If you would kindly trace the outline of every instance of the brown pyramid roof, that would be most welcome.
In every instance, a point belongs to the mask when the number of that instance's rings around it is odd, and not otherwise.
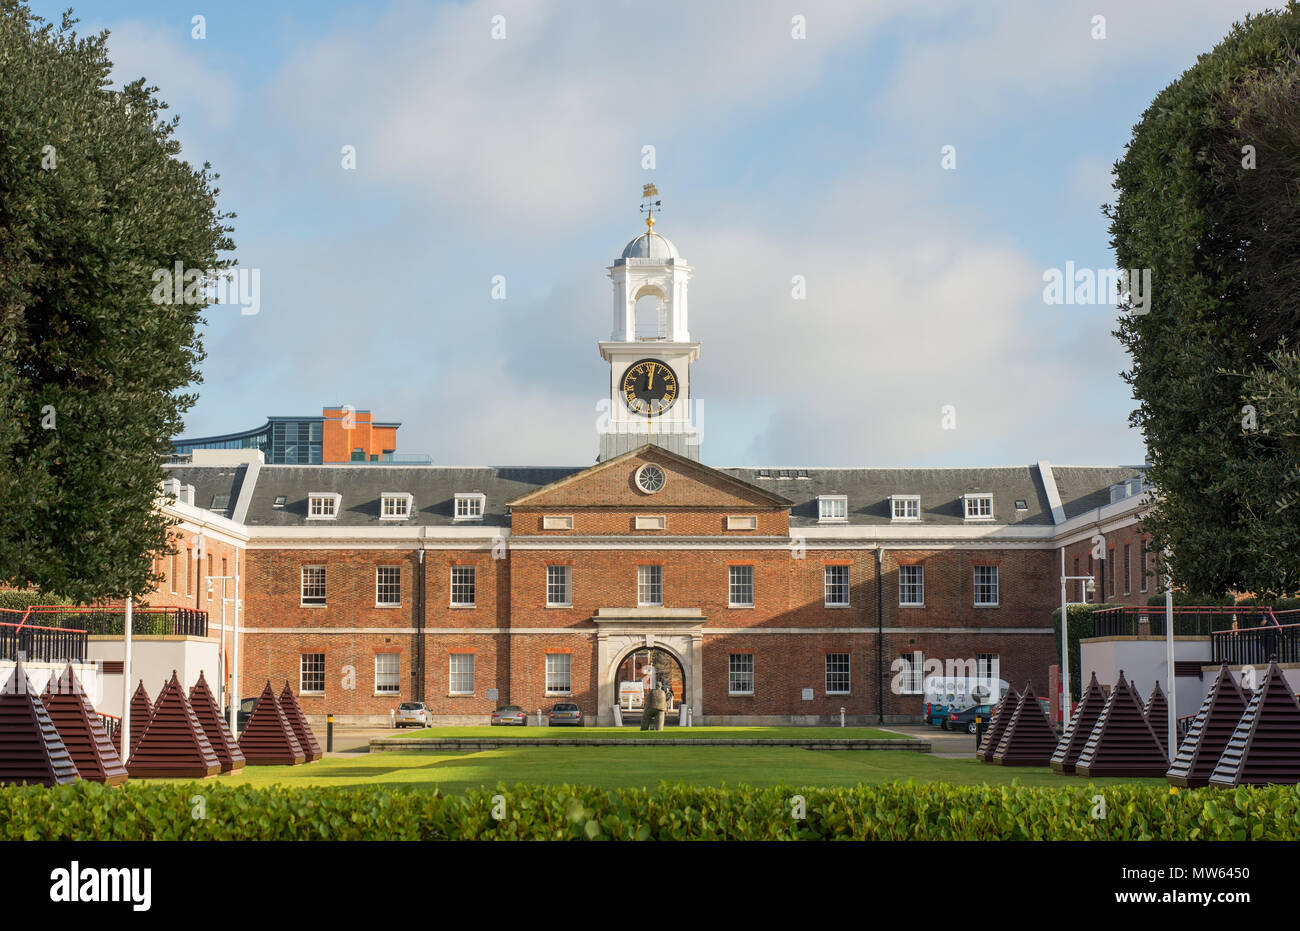
[[[23,664],[20,660],[0,695],[0,784],[36,784],[50,786],[74,782],[78,777],[78,771],[54,724],[27,677]]]
[[[268,680],[250,718],[239,739],[239,745],[249,765],[295,765],[305,762],[306,756]]]
[[[1300,780],[1300,705],[1275,660],[1271,663],[1262,682],[1252,697],[1225,748],[1208,782],[1210,786],[1227,787],[1246,784],[1297,784]]]
[[[94,709],[70,662],[60,675],[52,675],[41,697],[43,703],[81,778],[111,786],[119,785],[127,780],[128,774],[117,750],[110,739],[101,717]]]
[[[1170,756],[1167,745],[1168,741],[1168,723],[1169,709],[1167,700],[1157,679],[1144,707],[1144,714],[1166,755],[1166,760]]]
[[[133,694],[130,706],[130,726],[131,734],[130,755],[133,754],[151,719],[154,706],[140,679],[137,689]],[[121,751],[121,732],[119,727],[116,745],[120,755]]]
[[[1027,683],[1013,714],[1005,729],[993,758],[993,762],[1002,765],[1046,766],[1050,761],[1057,743],[1057,735],[1044,707],[1035,696],[1031,684]]]
[[[128,771],[132,777],[163,778],[206,778],[220,773],[220,763],[181,686],[177,675],[175,671],[155,703],[153,715],[128,763]]]
[[[1141,698],[1121,670],[1119,676],[1076,764],[1075,773],[1088,777],[1118,775],[1123,776],[1163,776],[1168,767],[1168,762],[1159,740],[1146,719]]]
[[[291,690],[290,684],[287,680],[284,687],[279,696],[279,702],[304,752],[307,762],[318,761],[323,757],[323,753],[296,699]]]
[[[985,731],[976,753],[977,759],[986,762],[991,762],[1006,727],[1014,713],[1015,708],[1019,700],[1019,693],[1010,686],[1003,698],[993,710],[988,727]]]
[[[241,772],[247,761],[238,745],[234,740],[201,670],[199,680],[190,690],[189,702],[220,764],[221,774]]]
[[[1186,787],[1202,787],[1208,785],[1209,779],[1247,707],[1247,702],[1225,662],[1221,666],[1166,775],[1171,784]]]
[[[1054,771],[1061,774],[1073,773],[1079,757],[1106,703],[1106,696],[1098,682],[1094,671],[1068,728],[1060,739],[1050,764]]]

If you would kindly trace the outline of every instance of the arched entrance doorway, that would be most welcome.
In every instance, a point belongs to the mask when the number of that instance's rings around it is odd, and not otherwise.
[[[651,690],[658,689],[668,692],[668,723],[675,723],[682,701],[687,700],[686,675],[681,662],[671,651],[659,646],[637,648],[627,653],[617,664],[613,676],[616,700],[625,723],[639,723],[646,697]]]
[[[598,723],[605,726],[614,725],[618,699],[618,683],[625,661],[634,653],[659,648],[671,657],[682,680],[682,702],[692,709],[694,723],[701,723],[703,719],[701,677],[704,613],[698,608],[623,607],[607,608],[601,607],[590,618],[597,627]]]

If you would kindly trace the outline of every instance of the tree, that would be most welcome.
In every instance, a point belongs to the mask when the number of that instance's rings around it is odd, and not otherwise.
[[[1212,596],[1234,589],[1272,597],[1300,591],[1300,504],[1300,474],[1294,428],[1299,379],[1294,354],[1300,322],[1300,224],[1300,109],[1300,65],[1293,50],[1300,47],[1300,9],[1294,0],[1283,10],[1250,17],[1157,97],[1134,129],[1124,157],[1115,166],[1116,203],[1106,211],[1119,267],[1152,270],[1152,298],[1148,314],[1122,313],[1116,334],[1131,355],[1132,367],[1125,375],[1138,404],[1129,421],[1143,430],[1152,463],[1148,476],[1158,493],[1156,507],[1144,523],[1157,547],[1173,549],[1169,570],[1174,583],[1193,593]]]
[[[197,285],[186,300],[155,303],[159,277],[177,268],[220,271],[231,264],[219,254],[233,248],[216,197],[210,165],[195,169],[177,157],[176,120],[162,121],[163,104],[142,78],[118,92],[110,91],[106,33],[79,38],[67,13],[57,29],[14,0],[0,0],[0,320],[0,582],[30,586],[82,602],[144,594],[154,583],[149,557],[166,551],[168,521],[155,507],[169,437],[179,433],[203,355],[198,332],[205,297]]]

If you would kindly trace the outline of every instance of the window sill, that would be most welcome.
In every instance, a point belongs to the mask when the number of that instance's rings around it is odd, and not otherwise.
[[[455,698],[458,697],[473,697],[475,693],[473,692],[447,692],[447,697]]]
[[[374,607],[378,609],[397,609],[402,607],[401,603],[376,603]]]
[[[570,603],[558,604],[554,604],[549,603],[545,606],[546,608],[569,609],[574,606]]]
[[[727,607],[730,609],[747,610],[753,610],[756,606],[753,604],[731,604],[729,603]]]
[[[902,603],[900,602],[898,606],[901,608],[911,608],[916,609],[925,607],[925,603]]]
[[[476,604],[456,604],[452,603],[454,604],[449,604],[448,608],[455,609],[472,609],[476,607]]]
[[[324,691],[314,691],[300,690],[299,695],[301,697],[324,697]]]
[[[300,603],[300,607],[307,608],[324,608],[328,606],[326,603]]]
[[[1001,606],[997,603],[991,603],[989,604],[974,604],[972,608],[981,609],[995,609]]]
[[[754,693],[752,691],[742,692],[734,692],[730,691],[727,693],[729,697],[752,697]]]
[[[849,608],[852,606],[846,603],[844,604],[836,604],[824,603],[824,608],[840,609],[844,609]]]
[[[852,692],[826,692],[823,694],[827,697],[851,697]]]
[[[572,691],[555,692],[548,691],[544,693],[545,697],[572,697]]]

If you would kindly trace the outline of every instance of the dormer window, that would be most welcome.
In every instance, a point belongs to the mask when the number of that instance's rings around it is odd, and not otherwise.
[[[214,494],[211,503],[210,510],[218,512],[226,512],[229,508],[230,494]]]
[[[279,509],[283,509],[286,504],[286,496],[282,495],[279,495],[274,498],[273,507]]]
[[[965,514],[965,519],[969,521],[990,521],[994,519],[993,506],[993,496],[989,494],[968,494],[964,496]]]
[[[336,520],[341,504],[341,495],[334,493],[311,493],[308,497],[308,519],[327,520]]]
[[[820,495],[818,499],[818,522],[847,522],[847,497],[843,495]]]
[[[409,519],[413,506],[413,495],[406,493],[383,493],[381,497],[380,520],[404,520]]]
[[[896,521],[920,521],[919,495],[892,495],[891,500],[891,520]]]
[[[486,496],[481,493],[464,493],[455,495],[454,508],[454,520],[459,521],[482,520],[484,515]]]

